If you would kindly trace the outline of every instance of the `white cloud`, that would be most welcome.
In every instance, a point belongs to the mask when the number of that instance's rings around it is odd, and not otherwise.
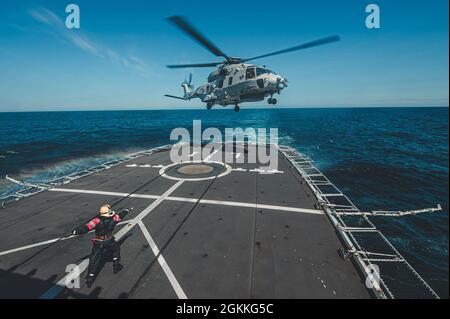
[[[83,50],[98,56],[102,56],[99,52],[98,48],[90,41],[87,39],[74,33],[71,33],[68,37],[69,39],[74,45]]]
[[[30,9],[29,12],[30,16],[37,21],[43,23],[50,25],[52,25],[52,24],[49,20],[45,15],[41,13],[41,11],[34,9]]]
[[[107,46],[97,43],[92,40],[79,29],[67,29],[63,20],[50,10],[43,7],[29,9],[29,15],[36,21],[52,28],[52,31],[56,31],[55,35],[67,41],[78,48],[97,57],[106,58],[115,63],[134,71],[144,78],[148,79],[150,75],[150,71],[148,65],[140,58],[134,55],[128,56],[124,56]]]

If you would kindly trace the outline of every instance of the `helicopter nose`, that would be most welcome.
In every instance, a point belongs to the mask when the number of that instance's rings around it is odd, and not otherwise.
[[[278,90],[281,90],[287,87],[287,80],[283,78],[280,76],[273,76],[275,77],[271,77],[271,78],[269,81],[269,85]]]
[[[268,85],[275,88],[279,86],[278,85],[280,82],[281,78],[277,76],[271,76],[268,80]]]
[[[288,80],[284,78],[281,78],[279,85],[279,87],[284,88],[288,86]]]

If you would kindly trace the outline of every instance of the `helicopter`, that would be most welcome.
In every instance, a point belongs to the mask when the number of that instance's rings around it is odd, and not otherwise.
[[[166,97],[189,101],[193,99],[198,98],[206,104],[206,109],[210,110],[215,105],[227,106],[228,105],[234,105],[234,111],[238,112],[240,108],[239,104],[246,102],[257,102],[265,100],[268,96],[268,104],[277,105],[277,99],[273,97],[276,94],[280,95],[282,90],[288,86],[288,80],[264,66],[246,63],[254,60],[301,50],[340,41],[340,37],[336,35],[330,36],[285,49],[249,58],[232,57],[226,54],[215,45],[190,24],[186,18],[182,16],[172,16],[165,19],[180,29],[190,37],[216,56],[224,58],[222,62],[171,65],[166,66],[171,69],[186,68],[205,68],[218,67],[208,76],[207,83],[196,88],[192,84],[192,72],[189,76],[189,80],[185,80],[181,85],[184,92],[184,97],[166,94]]]

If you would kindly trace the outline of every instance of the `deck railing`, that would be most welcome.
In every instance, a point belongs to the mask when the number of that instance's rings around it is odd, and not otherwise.
[[[340,252],[343,258],[353,259],[366,280],[366,285],[377,298],[405,298],[409,297],[432,298],[440,298],[429,285],[398,251],[385,236],[371,221],[367,216],[401,216],[419,213],[439,211],[442,207],[422,210],[403,212],[361,212],[351,200],[344,194],[318,169],[314,165],[312,159],[289,146],[279,146],[279,150],[300,174],[317,198],[320,205],[324,210],[344,244],[346,249]]]
[[[0,198],[0,207],[4,207],[9,203],[25,198],[52,188],[67,184],[77,179],[108,169],[112,167],[132,160],[145,155],[149,155],[162,150],[170,149],[171,145],[165,145],[147,150],[141,151],[126,155],[118,159],[111,160],[95,166],[85,169],[42,183],[37,184],[19,181],[7,175],[5,178],[10,181],[21,186],[21,188],[12,194]]]

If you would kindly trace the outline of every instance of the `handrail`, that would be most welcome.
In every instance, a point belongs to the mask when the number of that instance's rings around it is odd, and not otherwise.
[[[16,184],[23,186],[24,187],[13,193],[0,198],[0,207],[4,207],[9,203],[25,198],[58,186],[64,185],[78,179],[110,168],[115,166],[132,160],[138,157],[151,154],[164,149],[169,149],[172,145],[164,145],[162,146],[129,154],[121,158],[108,161],[98,165],[78,171],[72,173],[43,183],[35,184],[18,180],[7,175],[4,178]]]
[[[375,262],[379,263],[388,262],[394,262],[401,263],[419,282],[430,296],[439,299],[439,296],[397,250],[383,234],[367,217],[386,216],[392,216],[396,217],[412,215],[423,213],[441,211],[442,209],[441,204],[434,208],[430,208],[417,210],[401,211],[383,211],[361,212],[351,200],[344,194],[323,174],[313,165],[313,161],[307,156],[292,147],[279,145],[278,149],[300,174],[314,194],[345,245],[347,249],[341,254],[346,258],[353,258],[362,273],[370,283],[370,289],[377,298],[389,298],[393,299],[396,297],[388,285],[380,274],[374,276],[373,272],[378,266]],[[389,254],[378,252],[370,252],[364,249],[364,243],[357,239],[355,234],[362,235],[366,234],[370,235],[377,234],[380,244],[385,244],[391,253]],[[367,226],[363,227],[352,227],[347,224],[345,218],[351,218],[356,217],[362,219]],[[336,193],[325,192],[320,188],[324,186],[334,188]],[[338,203],[333,202],[334,198],[338,198],[342,201]],[[370,258],[370,256],[379,256],[385,258]],[[315,174],[308,174],[308,171],[315,171]],[[320,180],[315,179],[320,176]]]

